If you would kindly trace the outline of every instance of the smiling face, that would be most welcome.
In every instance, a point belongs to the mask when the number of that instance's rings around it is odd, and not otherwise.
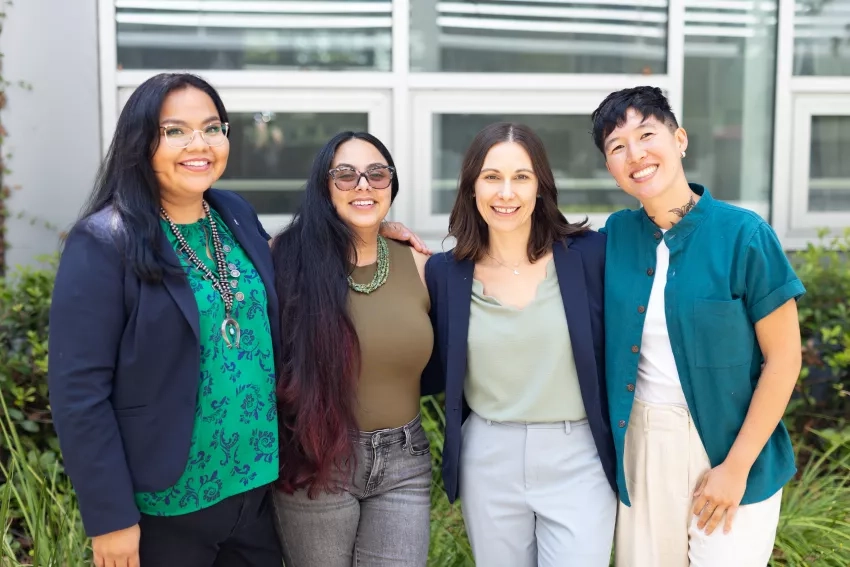
[[[625,123],[614,130],[605,138],[604,147],[607,168],[618,184],[623,190],[643,203],[656,199],[678,184],[686,183],[680,155],[687,149],[688,141],[686,132],[681,128],[673,130],[653,116],[645,117],[631,108],[627,111]]]
[[[538,188],[538,180],[533,169],[531,159],[522,145],[514,142],[502,142],[491,147],[483,162],[482,167],[474,186],[477,210],[491,231],[510,232],[519,230],[530,231],[531,219],[536,204]]]
[[[207,144],[199,132],[195,132],[191,142],[186,148],[174,147],[169,144],[169,139],[174,140],[198,130],[206,133],[208,139],[220,139],[221,120],[213,100],[204,92],[192,86],[171,92],[165,99],[160,112],[160,140],[151,161],[153,169],[159,182],[163,200],[176,201],[201,195],[220,178],[225,169],[229,154],[229,142],[225,137],[220,145],[214,146]]]
[[[362,139],[351,139],[341,144],[336,151],[332,164],[333,175],[328,176],[328,185],[333,205],[341,219],[352,228],[369,230],[377,229],[388,213],[392,199],[392,185],[385,176],[393,174],[388,170],[387,161],[376,147]],[[344,190],[352,183],[357,183],[352,189]],[[367,175],[357,177],[361,172]]]

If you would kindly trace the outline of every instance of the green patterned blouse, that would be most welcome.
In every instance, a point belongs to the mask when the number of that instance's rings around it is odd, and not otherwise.
[[[201,339],[197,405],[188,462],[184,473],[171,488],[159,492],[135,494],[140,512],[150,515],[173,516],[193,512],[213,505],[229,497],[275,481],[278,476],[278,438],[273,347],[268,317],[266,291],[260,276],[219,215],[212,211],[230,268],[240,271],[232,315],[241,327],[241,348],[228,349],[219,331],[224,317],[224,302],[212,286],[184,255],[178,252],[199,307]],[[210,226],[206,218],[192,224],[178,225],[187,242],[211,271],[216,272]],[[162,228],[177,251],[176,240],[167,223],[162,220]]]

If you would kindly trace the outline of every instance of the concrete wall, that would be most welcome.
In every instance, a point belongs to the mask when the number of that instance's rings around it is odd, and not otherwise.
[[[13,153],[8,165],[12,172],[6,179],[10,186],[20,185],[8,204],[13,216],[22,212],[27,218],[8,220],[9,250],[6,257],[10,266],[32,262],[36,256],[57,250],[58,232],[43,227],[45,221],[66,230],[76,217],[91,188],[100,159],[100,94],[99,89],[97,0],[75,0],[71,2],[52,0],[17,0],[8,9],[0,40],[0,50],[4,55],[3,74],[8,81],[25,81],[33,86],[31,91],[10,87],[7,92],[8,102],[1,119],[9,134],[3,149],[4,153]]]

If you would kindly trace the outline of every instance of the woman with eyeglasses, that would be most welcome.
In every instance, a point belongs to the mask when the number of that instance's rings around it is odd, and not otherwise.
[[[275,498],[286,567],[349,567],[353,564],[372,567],[425,567],[428,552],[431,465],[429,445],[419,417],[420,377],[432,353],[433,334],[429,316],[430,300],[422,277],[426,256],[380,236],[377,231],[399,189],[391,154],[379,140],[365,132],[344,132],[331,139],[315,157],[303,202],[291,225],[275,238],[272,249],[280,307],[280,325],[287,330],[280,353],[278,396],[281,425],[281,474]]]
[[[50,315],[49,360],[50,401],[66,469],[74,485],[97,567],[155,567],[178,564],[182,567],[281,567],[281,551],[274,524],[268,486],[278,478],[279,462],[275,351],[281,340],[269,237],[251,206],[236,193],[210,189],[224,171],[229,156],[228,115],[217,92],[204,80],[188,74],[160,74],[139,85],[120,114],[112,143],[85,211],[68,235],[57,274]]]

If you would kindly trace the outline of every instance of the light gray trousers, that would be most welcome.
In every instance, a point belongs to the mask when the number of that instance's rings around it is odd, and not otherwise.
[[[616,497],[606,478],[587,421],[532,424],[488,421],[473,413],[464,424],[460,473],[460,493],[463,515],[477,565],[492,567],[608,567],[613,541],[617,507]]]

